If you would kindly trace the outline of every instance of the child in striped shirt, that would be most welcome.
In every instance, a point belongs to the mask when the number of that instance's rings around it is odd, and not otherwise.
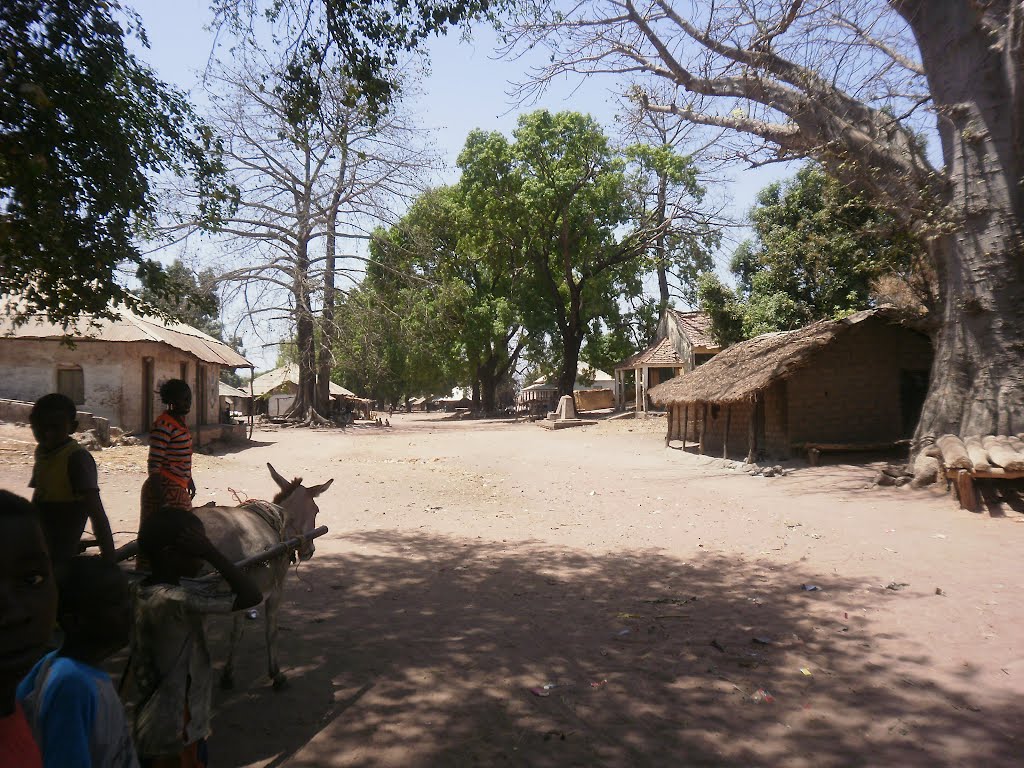
[[[195,489],[191,473],[192,451],[192,438],[184,419],[192,407],[192,393],[187,383],[180,379],[172,379],[165,382],[159,389],[161,399],[167,406],[167,410],[161,414],[154,423],[149,436],[148,478],[143,486],[140,522],[159,510],[168,507],[191,510]]]

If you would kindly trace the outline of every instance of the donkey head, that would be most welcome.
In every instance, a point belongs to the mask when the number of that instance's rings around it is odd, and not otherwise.
[[[267,466],[272,477],[281,490],[274,498],[274,502],[285,509],[285,538],[293,538],[316,528],[316,517],[319,511],[315,498],[328,489],[334,481],[331,479],[320,485],[307,488],[302,485],[302,477],[288,481],[276,471],[268,462]],[[300,545],[298,552],[300,561],[310,560],[315,551],[314,539],[304,539]]]

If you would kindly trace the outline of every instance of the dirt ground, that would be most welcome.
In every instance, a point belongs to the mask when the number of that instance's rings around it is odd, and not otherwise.
[[[663,446],[663,421],[623,421],[552,433],[527,423],[446,420],[438,415],[395,415],[392,429],[358,426],[345,431],[263,430],[246,449],[196,459],[197,503],[243,497],[270,498],[275,488],[264,463],[313,483],[336,479],[320,500],[320,523],[331,527],[311,560],[288,582],[279,653],[291,686],[275,694],[266,676],[261,623],[247,624],[235,691],[218,693],[211,749],[214,766],[808,766],[1019,765],[1024,749],[1024,593],[1020,588],[1024,514],[1009,507],[968,514],[940,490],[871,487],[872,466],[835,462],[780,478],[750,477]],[[103,497],[119,540],[133,539],[146,448],[120,447],[98,452]],[[30,471],[32,440],[24,428],[0,425],[0,486],[24,491]]]

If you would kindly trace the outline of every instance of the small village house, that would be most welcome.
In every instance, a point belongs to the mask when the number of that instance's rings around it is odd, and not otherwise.
[[[630,393],[637,413],[649,411],[651,403],[648,394],[650,388],[689,371],[708,361],[721,351],[721,346],[712,338],[710,317],[704,312],[683,312],[669,308],[665,310],[659,321],[654,342],[649,346],[617,364],[614,369],[615,410],[626,410]]]
[[[615,382],[608,374],[581,361],[577,366],[577,374],[574,392],[577,410],[585,410],[612,407],[614,400],[613,390]],[[519,391],[515,400],[517,411],[540,415],[554,410],[558,403],[558,386],[556,378],[541,376]]]
[[[221,381],[219,385],[220,407],[222,415],[222,421],[224,421],[223,415],[225,411],[229,412],[233,417],[240,416],[247,416],[251,415],[252,411],[251,407],[252,399],[249,393]]]
[[[187,419],[197,445],[221,438],[236,439],[244,436],[244,426],[221,425],[219,387],[221,369],[252,368],[252,364],[232,348],[194,328],[180,323],[167,323],[122,309],[117,320],[82,317],[77,325],[66,330],[39,315],[16,327],[9,316],[0,316],[0,364],[6,374],[0,379],[0,398],[29,403],[50,392],[66,393],[78,406],[80,411],[100,417],[128,432],[146,433],[162,407],[158,394],[159,385],[172,378],[184,379],[193,390],[193,408]]]
[[[701,367],[649,390],[652,401],[668,408],[666,440],[697,441],[699,452],[738,458],[787,458],[797,451],[882,449],[912,435],[926,394],[932,355],[929,337],[900,323],[894,310],[866,310],[840,320],[823,320],[796,330],[765,334],[729,347]]]
[[[258,411],[272,418],[279,418],[285,415],[294,403],[298,389],[299,372],[297,364],[290,363],[254,378],[252,382],[252,392],[256,401],[254,405]],[[366,419],[370,419],[371,400],[361,397],[334,382],[329,382],[329,396],[332,402],[332,412],[342,413],[350,411]]]
[[[461,409],[471,409],[473,405],[472,398],[472,391],[463,387],[455,387],[449,395],[445,397],[439,397],[434,400],[437,406],[445,412],[451,413]]]

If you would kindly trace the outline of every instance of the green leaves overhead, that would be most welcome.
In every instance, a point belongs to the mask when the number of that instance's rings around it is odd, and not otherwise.
[[[886,276],[909,282],[919,273],[925,250],[922,242],[900,226],[888,212],[853,192],[812,164],[801,169],[791,181],[771,185],[762,191],[750,215],[756,238],[739,245],[730,267],[738,282],[735,294],[711,274],[703,278],[699,289],[701,306],[712,315],[717,336],[725,344],[767,332],[795,328],[815,320],[842,316],[874,305],[878,280]]]
[[[564,391],[572,391],[583,341],[592,347],[588,359],[604,366],[625,356],[648,339],[634,339],[628,331],[637,319],[647,329],[656,321],[656,304],[643,300],[643,277],[652,270],[651,243],[668,228],[637,191],[636,164],[648,163],[666,167],[676,183],[689,185],[695,195],[702,194],[691,163],[666,151],[637,149],[630,157],[614,151],[599,124],[587,114],[541,110],[521,116],[511,139],[497,132],[473,131],[457,161],[462,173],[458,184],[422,194],[400,223],[373,240],[374,261],[361,290],[373,290],[398,315],[395,346],[407,350],[399,356],[410,393],[414,381],[455,377],[459,383],[479,382],[484,409],[491,410],[495,390],[527,348],[532,361],[553,361]],[[415,343],[424,355],[413,365],[410,351]],[[691,250],[676,247],[671,258],[689,257]],[[413,376],[416,367],[430,375]]]
[[[215,222],[231,201],[230,190],[223,188],[218,144],[193,111],[184,96],[157,79],[153,72],[129,53],[125,45],[125,34],[142,34],[136,17],[122,12],[119,3],[96,0],[6,0],[0,6],[0,212],[0,292],[23,296],[18,315],[45,312],[57,323],[66,323],[81,313],[108,315],[113,301],[137,308],[138,301],[114,280],[118,270],[128,266],[142,282],[160,293],[166,282],[158,264],[145,258],[134,244],[136,236],[150,232],[159,212],[152,179],[159,173],[192,176],[201,194],[201,217],[206,223]]]
[[[319,86],[321,77],[328,74],[353,82],[353,96],[365,99],[374,113],[386,110],[400,86],[398,71],[401,54],[415,50],[426,38],[481,17],[506,4],[489,0],[280,0],[210,0],[216,24],[229,26],[234,33],[244,38],[255,38],[264,23],[271,25],[273,39],[290,55],[286,70],[295,103],[315,115],[319,109]]]

